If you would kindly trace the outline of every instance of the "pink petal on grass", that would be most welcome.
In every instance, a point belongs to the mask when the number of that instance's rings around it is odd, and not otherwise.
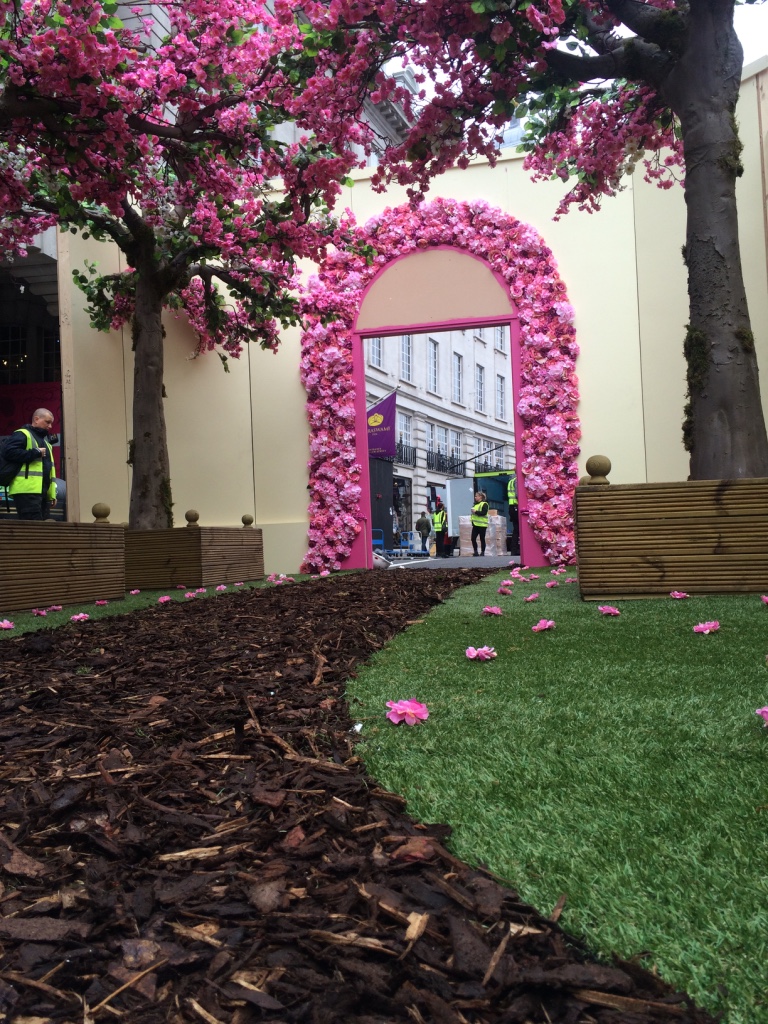
[[[504,596],[509,596],[512,594],[512,590],[508,587],[504,586],[500,586],[496,592]]]
[[[6,630],[15,629],[14,623],[7,619],[2,619],[4,620],[0,620],[0,629]]]
[[[134,590],[129,591],[130,595],[136,596],[134,595],[138,595],[142,592],[138,589],[134,589]]]
[[[189,591],[184,594],[185,599],[189,600],[194,599],[195,599],[197,595],[195,591]]]
[[[598,606],[598,611],[604,615],[611,616],[620,616],[620,610],[613,606]]]
[[[679,591],[671,591],[669,596],[674,599],[686,599],[689,597],[688,593]]]
[[[227,590],[227,586],[222,584],[223,585],[220,585],[215,588],[217,592],[223,592]]]
[[[498,655],[493,647],[485,646],[480,648],[470,647],[466,648],[466,657],[471,660],[475,660],[486,661],[494,658]]]
[[[109,600],[96,600],[95,603],[96,606],[105,606],[109,604]]]
[[[524,598],[524,602],[533,602],[539,598],[539,593],[535,592]]]
[[[548,581],[545,586],[549,589],[554,588],[559,586],[559,582],[557,581]]]
[[[86,613],[79,613],[70,617],[70,620],[74,622],[83,622],[89,620],[89,615]]]
[[[63,606],[59,605],[52,605],[48,607],[47,611],[54,612],[58,612],[63,610]]]
[[[761,602],[765,604],[768,604],[768,595],[761,595]]]
[[[502,609],[497,606],[485,606],[481,612],[485,615],[490,615],[499,616],[503,614]]]
[[[697,633],[707,634],[715,632],[721,627],[718,620],[714,620],[697,624],[697,625],[693,627],[693,631]]]
[[[158,602],[157,603],[161,604],[165,604],[170,603],[172,599],[169,595],[165,595],[158,598]]]
[[[756,709],[755,714],[763,718],[765,727],[768,727],[768,706]]]
[[[408,725],[413,726],[419,721],[425,721],[429,716],[429,712],[426,705],[413,699],[395,701],[388,701],[386,705],[390,710],[387,713],[386,717],[395,724],[399,724],[404,721]]]
[[[541,619],[537,624],[532,627],[532,631],[539,632],[549,630],[555,628],[555,621],[551,620]]]
[[[530,574],[528,578],[529,581],[539,579],[539,575],[534,574]]]
[[[47,609],[33,608],[32,613],[33,616],[38,616],[45,617],[47,614]]]

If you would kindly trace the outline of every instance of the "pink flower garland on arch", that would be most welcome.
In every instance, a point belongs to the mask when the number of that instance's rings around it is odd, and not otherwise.
[[[310,464],[309,547],[302,570],[340,569],[360,528],[360,466],[355,460],[355,428],[352,347],[353,326],[366,284],[395,258],[432,246],[453,246],[480,257],[505,280],[520,320],[521,376],[517,410],[523,422],[521,469],[529,502],[529,522],[550,563],[572,563],[575,557],[571,498],[579,476],[576,461],[579,452],[578,385],[574,366],[578,351],[573,324],[574,314],[551,252],[536,230],[482,201],[467,202],[439,199],[415,208],[408,205],[386,210],[363,227],[346,226],[358,244],[328,256],[306,287],[302,301],[305,328],[302,338],[301,379],[308,395],[307,412],[310,425]]]

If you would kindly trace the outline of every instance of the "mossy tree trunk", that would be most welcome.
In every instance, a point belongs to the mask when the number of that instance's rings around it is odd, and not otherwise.
[[[690,317],[685,344],[689,393],[683,439],[691,455],[690,472],[691,479],[768,477],[768,442],[759,389],[758,369],[743,278],[736,206],[736,178],[741,174],[740,145],[734,111],[739,93],[743,52],[733,27],[733,3],[721,0],[691,0],[686,50],[660,91],[680,119],[685,153],[687,220],[685,256],[688,269]]]

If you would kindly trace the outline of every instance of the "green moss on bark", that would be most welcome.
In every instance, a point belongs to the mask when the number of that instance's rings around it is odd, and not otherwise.
[[[710,367],[709,350],[709,341],[705,332],[688,324],[684,344],[684,353],[687,364],[687,401],[684,410],[684,416],[682,428],[684,448],[691,453],[694,447],[693,440],[694,425],[693,404],[693,397],[700,394],[706,386],[709,378]]]

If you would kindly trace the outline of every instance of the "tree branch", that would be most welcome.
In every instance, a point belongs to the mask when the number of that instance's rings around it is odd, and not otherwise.
[[[664,46],[664,39],[668,36],[672,19],[677,19],[682,27],[683,22],[681,18],[673,12],[659,9],[638,0],[606,0],[606,4],[613,15],[638,36],[648,42]]]

